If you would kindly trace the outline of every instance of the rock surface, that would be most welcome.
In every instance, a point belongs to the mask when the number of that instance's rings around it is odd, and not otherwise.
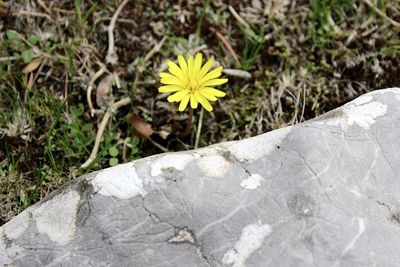
[[[274,131],[242,141],[224,143],[193,151],[163,154],[121,165],[81,177],[65,189],[28,209],[0,228],[0,265],[29,266],[235,266],[400,266],[400,89],[392,88],[366,94],[339,108],[308,122]]]

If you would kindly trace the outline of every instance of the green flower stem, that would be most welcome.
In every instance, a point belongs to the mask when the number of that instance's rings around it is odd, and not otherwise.
[[[193,109],[191,108],[189,108],[189,112],[188,121],[186,129],[184,133],[185,136],[190,135],[191,135],[192,129],[193,113]]]
[[[199,142],[200,138],[201,131],[202,127],[202,123],[204,114],[204,109],[202,106],[200,113],[198,124],[197,130],[196,133],[196,137],[195,142],[194,149],[197,149],[198,147]]]

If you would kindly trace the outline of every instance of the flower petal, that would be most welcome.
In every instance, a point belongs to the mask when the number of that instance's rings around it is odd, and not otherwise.
[[[200,82],[199,82],[200,84],[206,81],[217,78],[217,77],[221,76],[221,74],[223,67],[221,66],[219,67],[218,67],[205,75],[201,78]]]
[[[163,84],[169,85],[173,85],[182,86],[181,82],[175,81],[174,79],[174,81],[163,79],[162,79],[159,81]],[[176,79],[178,79],[177,77]]]
[[[199,91],[203,93],[205,93],[213,95],[219,97],[223,97],[227,94],[225,92],[209,87],[201,87]]]
[[[184,85],[182,81],[177,77],[173,75],[166,73],[162,72],[161,74],[160,72],[160,77],[162,78],[160,82],[165,84],[169,84],[171,85],[176,84],[174,85],[179,85],[183,86]]]
[[[212,58],[210,58],[201,69],[199,73],[198,78],[201,79],[210,69],[214,63],[214,59]]]
[[[190,97],[190,104],[192,109],[196,109],[198,106],[198,101],[195,95],[193,94],[191,94]]]
[[[189,90],[182,90],[177,92],[172,95],[171,95],[166,99],[170,102],[178,102],[182,100],[185,96],[189,94]]]
[[[202,84],[202,87],[212,86],[219,85],[226,83],[229,80],[225,78],[222,79],[213,79],[206,81]]]
[[[199,92],[202,96],[211,101],[216,101],[217,99],[214,95],[207,93],[203,91],[198,91],[198,94]]]
[[[199,72],[200,72],[202,61],[202,55],[201,53],[197,53],[194,60],[194,75],[196,79],[196,76],[199,80],[201,78],[199,77],[198,76]]]
[[[193,75],[194,65],[194,61],[193,56],[189,56],[188,61],[188,66],[189,80],[193,80]]]
[[[179,106],[179,111],[184,111],[188,104],[190,97],[190,95],[189,94],[185,96],[182,100]]]
[[[202,106],[208,111],[212,111],[213,109],[211,105],[206,98],[203,97],[200,93],[196,92],[195,93],[196,97]]]
[[[180,80],[185,81],[185,77],[183,72],[174,62],[170,61],[167,62],[167,63],[169,67],[169,71],[174,75],[180,79]]]
[[[160,93],[169,92],[173,92],[177,91],[184,90],[184,88],[180,86],[176,85],[169,85],[165,86],[162,86],[158,88],[158,90]]]
[[[187,76],[188,70],[188,66],[186,61],[182,55],[179,55],[178,58],[178,62],[181,69],[185,76],[186,74]]]

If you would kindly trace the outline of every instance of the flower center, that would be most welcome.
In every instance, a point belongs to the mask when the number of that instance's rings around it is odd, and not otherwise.
[[[198,85],[196,81],[190,80],[189,81],[187,84],[187,87],[190,92],[194,92],[198,90]]]

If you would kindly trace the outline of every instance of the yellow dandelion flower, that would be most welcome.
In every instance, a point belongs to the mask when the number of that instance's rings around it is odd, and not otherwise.
[[[226,93],[211,87],[210,86],[220,85],[225,83],[229,80],[225,78],[218,78],[221,74],[223,67],[221,66],[210,71],[210,69],[214,63],[214,59],[209,59],[202,67],[202,54],[197,53],[195,57],[191,56],[186,61],[182,55],[178,56],[178,62],[179,66],[172,61],[168,61],[169,71],[171,73],[160,73],[161,83],[166,85],[158,88],[158,92],[176,92],[166,99],[170,102],[180,102],[179,111],[184,111],[190,101],[190,107],[194,109],[197,108],[199,103],[208,111],[212,111],[213,109],[209,101],[216,101],[218,97],[224,97]]]

